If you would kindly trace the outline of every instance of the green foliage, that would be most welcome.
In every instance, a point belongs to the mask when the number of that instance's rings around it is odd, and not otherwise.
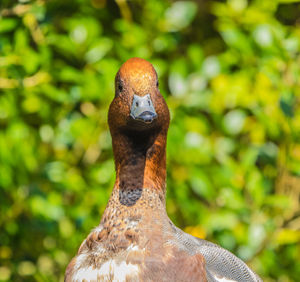
[[[114,76],[122,62],[131,57],[138,56],[150,60],[158,71],[161,91],[167,99],[172,117],[168,140],[168,213],[176,224],[192,234],[218,243],[241,257],[267,281],[297,281],[300,276],[299,188],[300,184],[300,58],[299,1],[251,1],[243,0],[213,1],[124,1],[86,0],[18,1],[2,0],[0,15],[0,266],[0,280],[23,281],[62,281],[65,267],[90,229],[98,224],[114,182],[114,166],[112,158],[111,141],[106,120],[108,106],[114,94]]]

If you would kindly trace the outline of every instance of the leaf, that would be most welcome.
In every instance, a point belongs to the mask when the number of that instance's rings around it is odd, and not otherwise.
[[[166,10],[165,17],[165,26],[166,30],[171,31],[178,31],[184,28],[185,28],[191,23],[195,16],[197,11],[197,4],[191,1],[175,1],[170,8]]]
[[[17,25],[18,23],[17,19],[11,18],[0,18],[0,33],[3,33],[8,32],[14,30],[14,29]]]

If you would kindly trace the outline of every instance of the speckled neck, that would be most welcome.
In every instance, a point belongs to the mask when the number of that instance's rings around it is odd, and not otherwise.
[[[163,226],[168,226],[169,220],[166,212],[165,199],[160,196],[157,191],[147,188],[129,190],[125,190],[115,187],[112,193],[107,206],[100,222],[100,226],[109,233],[110,238],[116,234],[117,237],[124,236],[126,237],[126,232],[134,232],[135,236],[140,232],[138,231],[144,229],[153,230],[157,229],[162,230]],[[127,194],[137,193],[137,196],[131,196]],[[125,195],[120,196],[120,193],[125,193]],[[123,199],[119,198],[123,197]]]

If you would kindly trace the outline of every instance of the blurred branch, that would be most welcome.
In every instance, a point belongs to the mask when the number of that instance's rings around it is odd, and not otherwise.
[[[38,45],[41,44],[42,44],[46,41],[45,40],[44,36],[38,24],[38,22],[36,18],[33,13],[29,13],[24,16],[24,22],[25,24],[29,29],[33,39]]]
[[[117,5],[118,5],[121,12],[123,18],[128,21],[131,22],[132,20],[132,15],[130,9],[126,0],[116,0]]]
[[[6,17],[16,15],[20,16],[26,13],[31,9],[32,5],[28,4],[19,4],[9,9],[3,9],[0,14],[1,16]]]
[[[0,76],[0,89],[12,89],[20,87],[22,84],[25,88],[34,87],[41,84],[49,82],[51,79],[50,75],[47,73],[42,71],[37,73],[32,76],[24,78],[22,81],[15,79],[1,78]]]
[[[19,16],[26,14],[28,12],[29,12],[33,5],[43,5],[45,4],[45,0],[38,0],[31,4],[18,4],[11,8],[7,8],[0,11],[0,15],[4,17],[16,15]]]
[[[17,88],[19,85],[19,81],[15,79],[1,78],[0,76],[0,89],[10,89]]]
[[[281,170],[278,176],[275,186],[276,194],[281,195],[285,195],[291,200],[291,204],[290,208],[286,210],[287,211],[283,214],[282,218],[284,222],[283,224],[287,224],[287,222],[294,220],[295,216],[295,214],[299,213],[300,209],[300,201],[299,203],[300,195],[300,177],[295,176],[290,174],[286,168],[281,168]]]
[[[34,14],[30,12],[33,6],[32,4],[19,4],[9,9],[4,9],[0,12],[0,16],[7,17],[15,15],[19,16],[23,16],[24,23],[29,29],[33,39],[37,44],[42,44],[46,41],[45,40],[44,36],[40,28],[37,20],[35,15]],[[35,5],[40,5],[38,6],[44,5],[44,1],[40,0],[35,3]]]
[[[27,88],[37,86],[37,85],[49,82],[51,79],[50,75],[48,73],[44,72],[41,71],[30,77],[25,78],[23,81],[23,86]]]
[[[3,67],[8,66],[14,64],[20,64],[21,60],[22,61],[20,56],[14,54],[10,54],[10,55],[0,57],[0,67]]]

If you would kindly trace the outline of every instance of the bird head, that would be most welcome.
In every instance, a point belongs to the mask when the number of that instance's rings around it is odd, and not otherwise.
[[[146,131],[152,129],[167,128],[169,124],[169,111],[166,103],[159,90],[159,86],[157,74],[152,64],[145,60],[140,58],[131,58],[122,65],[115,78],[115,96],[110,106],[108,116],[108,121],[111,131],[115,130]]]

